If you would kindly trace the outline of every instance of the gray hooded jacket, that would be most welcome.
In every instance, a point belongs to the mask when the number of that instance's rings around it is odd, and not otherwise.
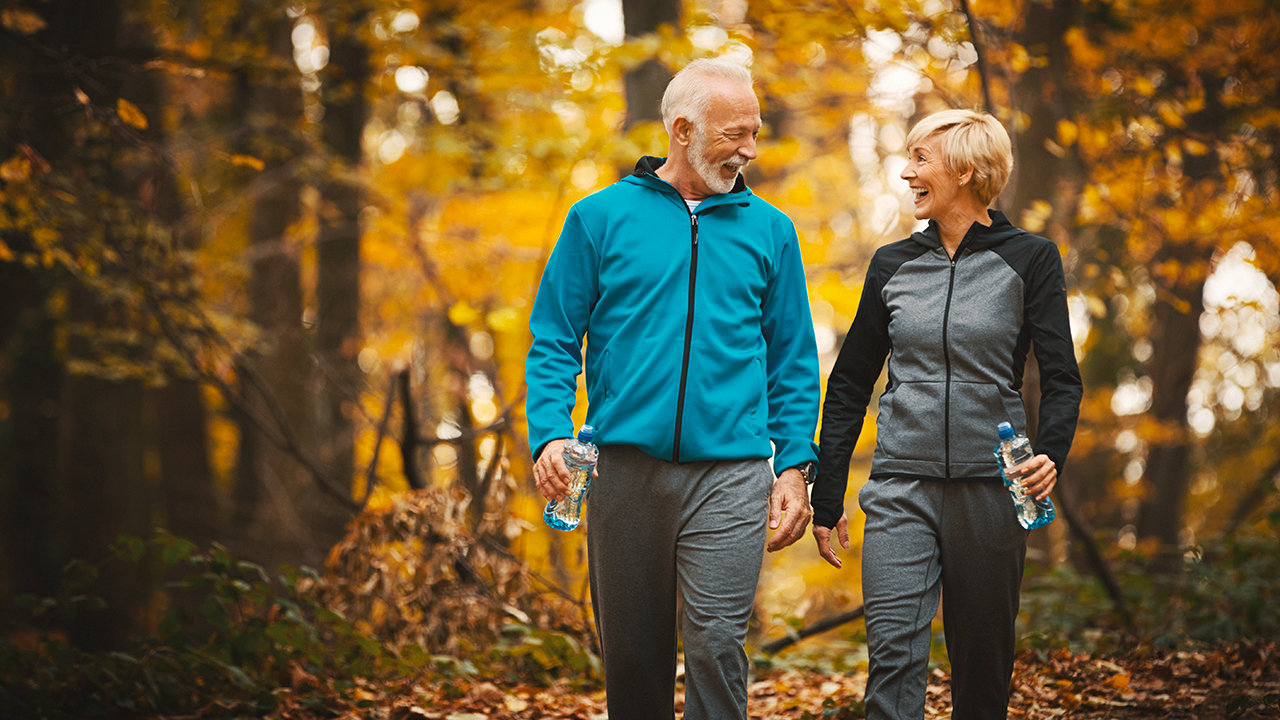
[[[850,460],[875,383],[888,356],[888,385],[881,396],[871,477],[908,477],[944,481],[998,479],[999,471],[993,453],[997,423],[1008,420],[1019,433],[1026,433],[1027,424],[1020,391],[1027,353],[1033,347],[1039,365],[1041,394],[1035,450],[1050,456],[1061,474],[1074,435],[1083,390],[1069,328],[1064,276],[1056,244],[1012,226],[1001,212],[992,210],[990,227],[974,223],[952,259],[945,254],[935,222],[909,238],[881,247],[870,261],[857,314],[830,375],[823,407],[818,475],[812,496],[815,526],[833,527],[841,516]]]

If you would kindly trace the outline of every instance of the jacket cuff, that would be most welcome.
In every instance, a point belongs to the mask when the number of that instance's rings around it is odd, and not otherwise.
[[[787,469],[799,466],[811,461],[815,463],[814,470],[814,477],[816,477],[817,465],[817,444],[811,441],[794,440],[776,442],[773,464],[775,476]]]

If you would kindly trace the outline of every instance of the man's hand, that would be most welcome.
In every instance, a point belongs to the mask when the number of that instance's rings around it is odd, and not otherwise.
[[[544,448],[533,468],[535,483],[539,491],[547,501],[560,501],[567,497],[570,486],[570,474],[563,458],[563,448],[569,438],[561,438],[549,442]]]
[[[771,553],[786,547],[802,537],[812,515],[807,489],[800,471],[795,468],[787,468],[774,482],[769,504],[769,528],[777,530],[767,543],[767,548]]]
[[[813,534],[817,544],[820,556],[836,569],[842,568],[842,562],[836,554],[830,544],[831,528],[814,525]],[[844,549],[850,549],[849,540],[847,515],[843,513],[835,527],[838,540]]]

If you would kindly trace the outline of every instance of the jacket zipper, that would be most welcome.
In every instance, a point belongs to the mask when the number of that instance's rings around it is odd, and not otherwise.
[[[695,302],[695,295],[698,253],[698,216],[690,211],[691,227],[691,260],[689,280],[688,301],[682,365],[677,402],[673,449],[673,462],[680,462],[680,450],[685,393],[690,361]]]
[[[950,418],[951,372],[948,333],[950,308],[954,289],[956,263],[961,249],[957,248],[955,256],[950,259],[950,269],[948,291],[944,311],[942,336],[944,357],[945,377],[944,408],[944,459],[946,479],[950,481]]]

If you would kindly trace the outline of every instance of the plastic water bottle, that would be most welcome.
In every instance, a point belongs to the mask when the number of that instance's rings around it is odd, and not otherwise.
[[[565,443],[562,455],[571,475],[569,495],[562,501],[549,501],[545,506],[543,516],[545,523],[552,528],[563,531],[570,531],[578,527],[583,500],[598,459],[598,447],[592,443],[594,430],[591,425],[584,425],[578,433],[576,438],[571,438]]]
[[[1011,479],[1007,471],[1032,458],[1034,454],[1029,440],[1025,436],[1017,435],[1009,422],[1000,422],[997,427],[1000,442],[994,451],[999,463],[1003,480],[1013,499],[1019,523],[1026,529],[1035,529],[1049,524],[1056,517],[1053,502],[1048,498],[1041,500],[1030,497],[1023,491],[1021,478],[1016,476]]]

